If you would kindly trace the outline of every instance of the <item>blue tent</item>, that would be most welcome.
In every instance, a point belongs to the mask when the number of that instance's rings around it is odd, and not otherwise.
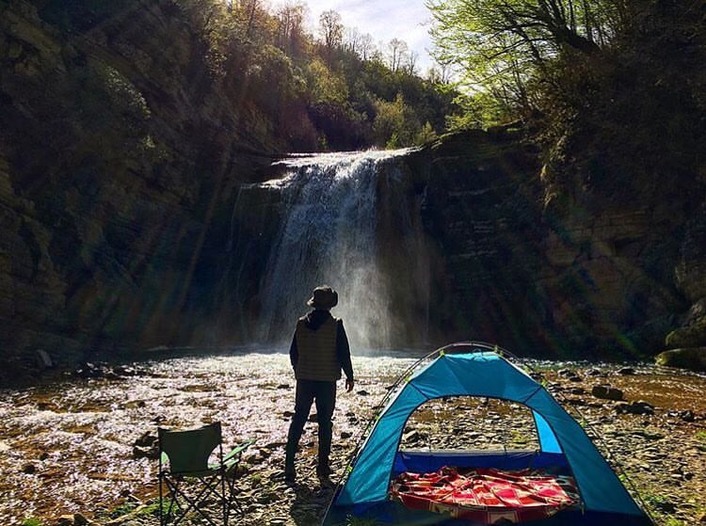
[[[425,472],[433,471],[444,465],[464,467],[500,467],[504,469],[521,469],[525,467],[564,466],[575,479],[582,501],[582,509],[560,513],[540,524],[621,524],[654,524],[636,503],[581,427],[540,384],[505,358],[498,347],[483,343],[472,342],[450,345],[433,353],[409,370],[384,402],[384,407],[372,424],[348,471],[347,476],[338,487],[323,524],[338,524],[352,516],[374,518],[381,523],[414,524],[416,515],[402,509],[388,498],[389,481],[402,471]],[[405,424],[415,409],[430,400],[450,396],[486,397],[522,404],[530,409],[535,423],[540,451],[502,452],[407,452],[398,450]],[[430,524],[430,516],[419,518],[419,524]],[[455,524],[447,518],[436,523]]]

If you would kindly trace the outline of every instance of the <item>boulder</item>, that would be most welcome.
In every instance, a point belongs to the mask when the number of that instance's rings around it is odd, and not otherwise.
[[[696,371],[706,371],[706,347],[691,347],[687,348],[681,348],[665,351],[656,356],[656,361],[657,365],[681,368]]]
[[[624,400],[624,393],[619,389],[612,387],[608,385],[597,385],[592,388],[591,393],[594,397],[611,400],[619,401]]]
[[[690,320],[687,325],[681,327],[674,330],[667,335],[665,342],[669,347],[697,347],[706,343],[706,314]]]

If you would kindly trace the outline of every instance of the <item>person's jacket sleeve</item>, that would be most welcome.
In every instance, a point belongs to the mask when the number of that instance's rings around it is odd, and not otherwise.
[[[337,323],[336,350],[338,359],[345,374],[349,380],[353,380],[354,378],[353,370],[351,360],[349,343],[346,332],[343,325],[343,321],[339,319]]]
[[[296,333],[292,339],[289,352],[291,365],[296,370],[298,359],[298,351],[296,339]]]

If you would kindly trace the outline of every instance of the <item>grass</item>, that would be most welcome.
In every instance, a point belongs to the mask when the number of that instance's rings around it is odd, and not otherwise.
[[[22,522],[22,526],[43,526],[44,522],[40,519],[36,518],[27,518]]]
[[[110,519],[116,519],[130,515],[131,517],[150,516],[159,516],[159,499],[153,502],[145,504],[141,504],[130,502],[126,502],[118,506],[108,513],[107,518]]]

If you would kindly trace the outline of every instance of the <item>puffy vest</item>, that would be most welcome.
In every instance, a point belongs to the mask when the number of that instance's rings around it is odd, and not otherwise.
[[[298,319],[295,335],[298,353],[298,358],[295,373],[296,380],[336,381],[341,378],[341,366],[338,359],[336,349],[337,319],[333,317],[329,318],[315,331],[306,326],[305,317]]]

